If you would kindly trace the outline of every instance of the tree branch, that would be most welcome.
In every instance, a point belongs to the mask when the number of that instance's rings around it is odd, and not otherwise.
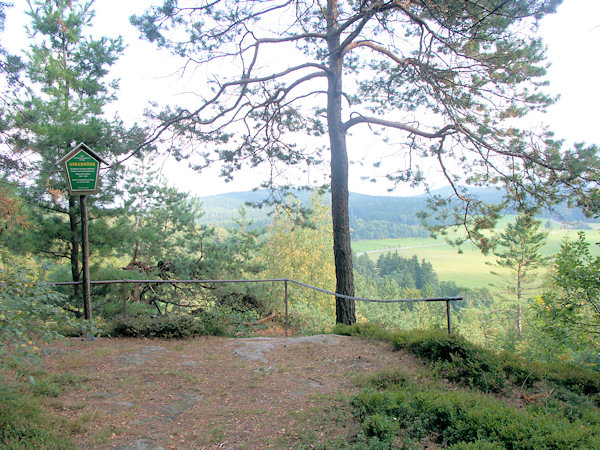
[[[367,47],[380,53],[386,56],[391,59],[399,65],[406,66],[410,64],[417,65],[418,61],[413,58],[400,58],[396,55],[382,46],[372,41],[368,40],[362,40],[353,42],[346,46],[344,52],[346,53],[360,47]]]
[[[456,133],[457,131],[454,125],[448,125],[434,132],[427,132],[406,124],[405,123],[390,121],[374,117],[367,117],[362,115],[358,115],[350,119],[343,124],[345,131],[354,126],[363,123],[365,123],[403,130],[418,136],[431,139],[441,138]]]

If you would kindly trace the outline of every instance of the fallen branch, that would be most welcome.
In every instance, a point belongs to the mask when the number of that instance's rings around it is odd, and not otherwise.
[[[522,394],[522,396],[526,403],[527,404],[535,403],[538,399],[543,398],[547,399],[551,396],[554,391],[554,389],[553,389],[549,392],[545,393],[541,393],[535,394],[531,396],[527,396],[526,394]]]
[[[272,313],[265,317],[257,321],[252,323],[245,322],[243,323],[247,326],[253,326],[261,324],[265,322],[274,318],[275,316],[275,312],[272,312]]]

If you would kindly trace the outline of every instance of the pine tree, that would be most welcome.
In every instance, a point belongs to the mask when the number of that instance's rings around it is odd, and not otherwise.
[[[493,252],[497,259],[491,264],[501,270],[491,272],[503,278],[502,290],[508,297],[508,301],[514,311],[514,320],[517,337],[521,340],[523,329],[523,304],[528,294],[541,287],[540,278],[538,269],[542,268],[548,263],[549,259],[541,254],[541,249],[546,244],[547,233],[540,230],[541,222],[530,213],[520,213],[513,223],[509,223],[504,230],[498,237]]]
[[[103,115],[103,108],[115,99],[116,81],[107,79],[110,69],[124,49],[122,37],[93,39],[86,33],[92,22],[94,14],[92,1],[65,0],[28,0],[30,23],[27,28],[30,45],[23,59],[25,68],[22,78],[25,92],[18,92],[8,145],[16,154],[30,154],[20,172],[9,172],[13,177],[26,179],[28,200],[35,209],[35,232],[30,237],[30,249],[39,254],[70,261],[72,281],[80,281],[80,244],[79,209],[75,198],[68,196],[64,174],[57,161],[82,141],[110,163],[110,168],[101,171],[101,186],[98,194],[89,198],[90,224],[90,243],[93,252],[95,242],[109,247],[116,240],[95,234],[94,229],[106,229],[98,219],[114,211],[114,199],[119,193],[119,182],[124,167],[116,164],[119,156],[133,147],[132,143],[143,140],[143,132],[138,129],[126,130],[119,119],[107,120]],[[74,286],[73,296],[79,299],[79,286]]]

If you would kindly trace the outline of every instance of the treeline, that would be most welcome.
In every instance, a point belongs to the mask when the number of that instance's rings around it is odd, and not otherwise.
[[[420,224],[406,224],[380,220],[364,220],[360,218],[351,217],[351,235],[353,240],[385,239],[394,238],[424,238],[429,237],[429,232]]]
[[[600,274],[600,259],[592,256],[582,235],[577,243],[565,243],[553,266],[538,252],[546,237],[539,220],[520,214],[496,239],[493,268],[499,288],[466,289],[453,282],[440,281],[431,263],[416,256],[402,257],[397,252],[382,254],[375,260],[364,254],[354,258],[356,296],[371,299],[412,299],[461,296],[464,300],[451,303],[453,328],[467,338],[490,349],[513,351],[535,359],[553,360],[558,357],[593,365],[598,364],[596,335],[585,330],[597,330],[600,317],[593,312],[598,300],[597,278]],[[156,280],[205,279],[290,278],[334,292],[335,286],[330,212],[322,197],[312,196],[307,226],[299,225],[284,207],[277,208],[268,226],[257,229],[241,208],[232,227],[225,228],[196,224],[202,212],[195,201],[167,185],[155,185],[155,175],[147,172],[147,178],[132,177],[129,196],[116,215],[94,215],[90,231],[92,238],[91,279],[152,279]],[[68,250],[69,240],[56,237],[43,240],[41,224],[54,223],[56,229],[69,229],[67,220],[60,213],[26,204],[26,187],[0,192],[11,203],[12,216],[2,216],[0,282],[0,338],[6,346],[29,343],[31,327],[38,333],[80,334],[90,326],[82,321],[83,309],[80,290],[73,287],[51,288],[46,281],[66,281],[72,273]],[[117,284],[92,287],[93,333],[110,333],[115,327],[123,333],[158,333],[157,329],[185,334],[188,321],[200,320],[203,325],[192,329],[206,330],[209,325],[230,334],[247,332],[247,324],[269,317],[267,323],[280,327],[284,317],[283,286],[277,283],[232,285],[129,284],[125,300],[130,320],[120,324],[123,308],[123,287]],[[385,303],[357,302],[358,320],[376,323],[391,329],[446,327],[445,303]],[[305,333],[323,331],[335,325],[335,303],[333,297],[290,284],[288,295],[291,327]],[[26,224],[42,219],[34,229]]]
[[[428,292],[434,295],[441,295],[440,286],[437,275],[430,263],[424,260],[419,261],[418,257],[415,255],[411,258],[400,257],[397,252],[393,253],[389,252],[379,256],[376,262],[363,254],[356,259],[355,268],[355,273],[365,278],[365,283],[368,283],[370,287],[374,288],[379,297],[383,298],[390,295],[398,294],[403,290],[411,289],[420,291],[422,293]],[[397,288],[392,292],[383,292],[391,282]]]
[[[416,299],[465,296],[470,303],[482,304],[490,300],[491,295],[487,290],[477,291],[460,287],[454,282],[440,281],[431,263],[414,255],[410,258],[401,256],[396,252],[381,253],[376,261],[364,254],[357,257],[355,261],[355,274],[357,286],[357,295],[364,298],[388,300]],[[396,329],[408,329],[428,327],[445,327],[446,321],[445,303],[419,303],[360,303],[357,307],[361,315],[371,322]],[[452,302],[453,315],[458,314],[465,302]]]

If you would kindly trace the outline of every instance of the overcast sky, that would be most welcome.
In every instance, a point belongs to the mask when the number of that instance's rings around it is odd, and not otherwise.
[[[549,72],[550,92],[561,95],[560,99],[543,119],[555,132],[557,137],[563,138],[570,142],[600,143],[600,89],[598,81],[600,74],[600,0],[564,0],[557,13],[544,19],[541,29],[542,35],[548,47],[547,55],[552,65]],[[123,35],[127,47],[126,52],[114,68],[113,75],[121,80],[119,101],[110,108],[128,123],[141,122],[143,110],[151,99],[160,103],[177,103],[184,95],[175,75],[177,66],[168,54],[157,51],[154,45],[139,40],[137,30],[129,24],[129,17],[133,14],[139,14],[150,5],[162,1],[134,0],[95,0],[96,15],[93,34],[97,36],[109,36]],[[199,175],[167,161],[165,172],[178,188],[201,196],[224,192],[245,190],[256,186],[256,179],[247,176],[234,183],[226,183],[217,177],[217,170]],[[23,27],[27,20],[23,13],[26,4],[26,0],[14,0],[14,6],[7,11],[6,30],[2,38],[2,44],[13,53],[17,53],[23,49],[26,43]],[[379,195],[389,195],[385,185],[360,182],[360,168],[350,168],[350,191]],[[409,193],[403,191],[395,195]]]

